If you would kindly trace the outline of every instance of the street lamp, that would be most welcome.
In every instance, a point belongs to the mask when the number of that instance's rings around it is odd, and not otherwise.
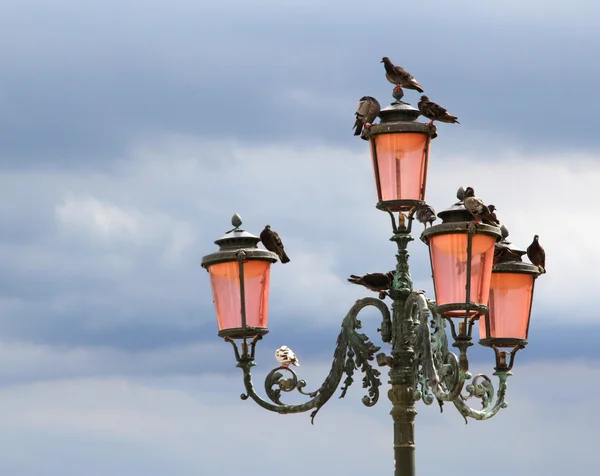
[[[242,368],[245,391],[241,399],[251,398],[264,409],[283,414],[311,411],[311,420],[336,391],[345,375],[340,397],[345,396],[357,368],[363,372],[363,387],[368,391],[361,401],[367,406],[374,406],[379,399],[380,371],[371,364],[375,357],[378,366],[389,367],[391,412],[394,423],[394,476],[415,476],[414,439],[415,402],[421,400],[426,404],[452,402],[463,417],[479,420],[490,419],[506,406],[507,379],[511,374],[515,353],[525,346],[533,296],[533,284],[540,268],[521,262],[521,252],[508,248],[506,229],[475,221],[460,201],[437,215],[443,223],[425,229],[420,238],[429,248],[434,285],[437,302],[426,298],[423,291],[413,291],[407,252],[415,212],[424,202],[429,143],[436,134],[435,127],[415,122],[419,111],[398,100],[381,112],[382,122],[369,128],[366,135],[370,142],[378,197],[377,207],[392,216],[393,240],[398,247],[393,283],[388,293],[392,301],[391,312],[384,300],[370,297],[357,300],[342,322],[329,375],[315,391],[305,392],[306,385],[288,365],[282,365],[268,372],[264,387],[268,400],[259,396],[251,379],[256,343],[268,332],[266,318],[270,264],[276,260],[274,254],[257,248],[258,238],[239,229],[242,221],[234,214],[235,229],[216,242],[222,249],[203,258],[202,264],[210,273],[220,335],[233,345],[238,367]],[[495,374],[499,381],[496,397],[491,379],[482,373],[473,377],[469,370],[467,350],[472,344],[472,328],[478,320],[481,345],[494,349],[496,356]],[[392,346],[389,353],[382,352],[360,329],[359,311],[368,306],[375,306],[382,314],[381,341]],[[282,393],[295,390],[310,398],[305,404],[291,405],[282,402]],[[450,328],[454,346],[460,350],[458,356],[449,349],[446,325]],[[465,402],[472,398],[481,400],[482,408],[476,411]],[[386,184],[398,183],[387,196]],[[402,160],[412,161],[413,166],[403,167]],[[241,352],[235,341],[242,339]]]

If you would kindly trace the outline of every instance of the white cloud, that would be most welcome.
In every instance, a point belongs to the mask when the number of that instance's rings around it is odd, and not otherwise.
[[[392,421],[389,415],[390,404],[384,394],[376,407],[368,409],[359,404],[362,389],[352,388],[344,401],[333,397],[321,411],[311,427],[308,414],[281,416],[264,411],[251,401],[240,402],[241,378],[224,380],[220,375],[209,376],[201,379],[156,380],[92,379],[46,382],[6,388],[0,391],[0,415],[5,433],[12,435],[13,445],[0,445],[0,460],[13,466],[11,475],[20,476],[38,473],[50,476],[65,474],[65,464],[73,474],[84,472],[92,476],[104,474],[109,467],[116,476],[128,474],[132,467],[147,465],[147,476],[165,474],[163,467],[170,467],[174,476],[202,473],[218,474],[226,466],[229,472],[243,472],[250,476],[262,474],[268,469],[286,467],[286,474],[293,476],[314,472],[338,472],[351,475],[392,472]],[[445,471],[451,476],[462,474],[471,460],[456,460],[456,454],[466,450],[492,476],[525,470],[532,475],[560,474],[564,471],[585,472],[593,463],[594,428],[600,423],[596,414],[594,396],[600,376],[595,364],[582,362],[567,365],[543,364],[516,369],[509,388],[509,406],[490,421],[465,423],[449,404],[441,415],[436,406],[426,407],[420,404],[416,422],[417,469],[425,474]],[[326,368],[306,364],[301,375],[314,383],[327,373]],[[556,380],[556,375],[569,375],[580,391],[575,394]],[[91,444],[95,449],[94,466],[88,459],[71,457],[86,453]],[[35,453],[37,458],[21,459],[18,454]],[[564,433],[578,436],[565,439]]]

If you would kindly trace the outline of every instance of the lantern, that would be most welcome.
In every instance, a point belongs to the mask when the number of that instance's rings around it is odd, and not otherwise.
[[[460,202],[450,208],[439,213],[438,217],[442,219],[442,224],[429,227],[423,233],[421,238],[429,247],[437,308],[444,316],[466,318],[476,318],[486,313],[489,295],[494,254],[494,245],[501,237],[499,228],[481,223],[475,224],[472,216]],[[461,334],[465,333],[461,325]]]
[[[201,265],[209,272],[220,337],[239,338],[254,337],[268,333],[268,302],[271,264],[277,260],[277,254],[256,247],[260,238],[240,229],[242,221],[236,213],[231,221],[235,228],[214,242],[220,247],[218,251],[203,257]]]
[[[415,121],[420,114],[418,110],[398,100],[380,112],[381,123],[370,127],[365,135],[369,139],[378,201],[377,208],[390,211],[405,211],[424,201],[425,193],[430,140],[435,136],[435,127]]]
[[[510,347],[524,347],[527,342],[535,279],[539,276],[540,272],[538,266],[514,260],[495,264],[493,268],[489,299],[489,315],[480,320],[480,343],[485,346]]]

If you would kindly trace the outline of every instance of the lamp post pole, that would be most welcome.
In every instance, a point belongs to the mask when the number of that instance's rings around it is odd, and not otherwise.
[[[245,392],[240,396],[244,400],[251,399],[266,410],[284,414],[311,411],[312,423],[317,413],[340,387],[343,398],[353,381],[355,370],[363,372],[363,388],[368,390],[361,402],[370,408],[379,400],[380,371],[371,364],[374,358],[380,367],[390,367],[388,397],[392,404],[391,414],[394,424],[394,476],[415,476],[415,447],[414,424],[417,411],[414,403],[420,400],[428,406],[437,401],[442,411],[444,402],[451,402],[465,419],[487,420],[505,408],[506,382],[511,373],[516,352],[526,346],[534,282],[540,272],[537,266],[522,262],[520,252],[509,247],[507,229],[476,222],[460,201],[437,215],[443,222],[425,229],[420,237],[429,247],[437,302],[425,298],[423,291],[414,291],[410,274],[408,249],[415,213],[423,201],[430,137],[436,133],[426,125],[399,120],[411,115],[417,117],[408,105],[397,101],[383,117],[394,119],[396,123],[371,126],[370,136],[379,202],[376,207],[388,212],[392,218],[393,236],[389,239],[397,244],[396,267],[391,287],[377,299],[370,297],[359,299],[344,318],[337,340],[330,373],[315,391],[306,391],[307,383],[286,363],[267,373],[264,385],[267,400],[261,397],[254,386],[251,375],[257,342],[267,333],[268,293],[271,264],[276,261],[276,254],[257,248],[259,238],[241,229],[241,218],[236,213],[232,221],[235,228],[215,242],[221,249],[203,258],[202,265],[210,274],[220,336],[232,345],[238,367],[242,369]],[[497,393],[490,378],[482,374],[472,377],[466,350],[472,345],[472,328],[479,323],[480,344],[494,349]],[[379,330],[383,343],[392,345],[388,356],[359,330],[362,326],[357,314],[367,306],[375,306],[383,316]],[[307,402],[295,405],[283,404],[282,394],[296,390],[309,398]],[[396,182],[402,168],[414,171],[420,185]],[[471,397],[481,401],[482,408],[476,411],[466,403]],[[455,354],[449,349],[447,327],[458,350]],[[398,169],[386,177],[381,171],[391,164]],[[391,312],[384,299],[388,296],[392,299]],[[414,196],[402,196],[408,189]]]

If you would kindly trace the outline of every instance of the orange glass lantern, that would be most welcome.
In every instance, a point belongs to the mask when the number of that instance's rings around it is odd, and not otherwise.
[[[539,268],[533,265],[514,260],[495,264],[493,268],[489,299],[489,315],[480,320],[480,343],[485,346],[510,347],[518,346],[522,348],[527,342],[535,279],[540,275]]]
[[[421,238],[429,247],[434,286],[438,311],[447,317],[476,318],[486,313],[491,282],[495,243],[501,238],[500,228],[481,223],[475,224],[472,216],[460,202],[447,210],[441,212],[437,215],[443,220],[442,224],[429,227],[423,233]]]
[[[382,109],[380,113],[381,122],[370,127],[365,135],[369,139],[378,201],[377,208],[392,211],[410,210],[415,205],[425,200],[425,194],[430,142],[435,135],[435,127],[415,121],[420,114],[418,110],[403,102],[397,101],[386,108]]]
[[[201,265],[209,272],[220,337],[240,338],[251,337],[268,333],[268,302],[271,264],[277,260],[277,254],[256,247],[260,238],[240,229],[241,220],[237,214],[232,218],[233,229],[214,242],[220,247],[219,251],[203,257]]]

